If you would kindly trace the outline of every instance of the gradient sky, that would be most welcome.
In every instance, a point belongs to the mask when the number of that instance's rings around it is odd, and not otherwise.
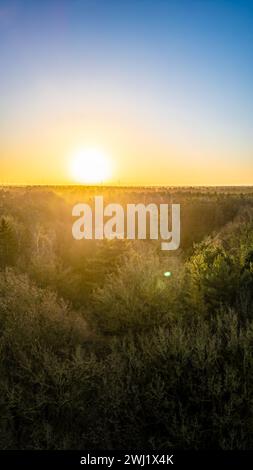
[[[112,182],[124,184],[225,185],[253,184],[253,1],[227,0],[200,1],[188,0],[128,0],[58,1],[0,0],[0,184],[31,184],[72,183],[68,163],[77,148],[96,147],[104,149],[113,162]]]

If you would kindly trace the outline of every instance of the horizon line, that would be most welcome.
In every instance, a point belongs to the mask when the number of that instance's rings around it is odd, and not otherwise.
[[[53,184],[54,183],[46,184],[44,183],[34,184],[18,183],[20,184],[8,183],[0,183],[0,188],[21,188],[52,187],[58,187],[95,188],[142,188],[242,188],[253,188],[253,184],[217,184],[219,185],[211,184],[203,184],[183,185],[149,184],[73,184],[65,183],[61,184],[57,183]]]

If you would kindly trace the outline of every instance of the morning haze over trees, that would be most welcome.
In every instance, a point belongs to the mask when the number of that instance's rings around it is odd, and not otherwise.
[[[244,449],[252,447],[253,336],[253,188],[98,188],[107,202],[181,203],[181,248],[175,252],[161,252],[159,241],[99,240],[74,240],[71,233],[73,204],[81,200],[90,203],[98,187],[70,187],[2,187],[0,193],[0,339],[1,361],[0,387],[1,405],[0,428],[0,445],[2,449],[135,448],[201,448]]]

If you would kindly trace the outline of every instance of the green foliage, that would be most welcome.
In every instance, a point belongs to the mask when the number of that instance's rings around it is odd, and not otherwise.
[[[176,255],[160,252],[155,242],[104,243],[88,242],[84,245],[73,242],[66,204],[52,192],[28,191],[0,195],[4,204],[0,229],[0,449],[63,449],[78,448],[130,449],[137,448],[162,450],[169,447],[191,449],[251,449],[253,445],[253,233],[252,202],[250,198],[219,194],[181,195],[185,205],[184,232],[188,224],[197,229],[186,233],[182,252]],[[194,220],[187,220],[187,205]],[[210,237],[203,239],[206,230],[206,223]],[[201,214],[207,205],[210,213]],[[223,225],[221,231],[210,233]],[[170,270],[171,276],[163,276]]]
[[[87,341],[88,336],[86,323],[82,317],[75,312],[72,312],[66,304],[49,291],[39,289],[29,281],[25,275],[16,275],[11,269],[0,275],[0,319],[1,335],[0,339],[1,367],[0,391],[1,397],[1,428],[0,439],[2,448],[20,446],[20,441],[24,447],[36,446],[35,440],[31,445],[29,441],[29,433],[38,434],[39,430],[33,429],[36,418],[41,414],[38,422],[47,428],[48,415],[55,406],[55,419],[58,414],[56,396],[58,400],[64,391],[64,380],[74,349]],[[44,420],[41,416],[45,413]],[[24,439],[28,439],[25,445]],[[61,379],[63,388],[61,390]]]
[[[168,318],[172,313],[171,308],[175,299],[175,283],[179,280],[172,277],[167,280],[164,276],[164,271],[163,266],[158,256],[153,249],[147,249],[144,244],[141,250],[130,249],[124,263],[113,273],[109,276],[102,287],[95,290],[90,305],[91,306],[89,318],[92,323],[97,329],[105,334],[125,334],[128,330],[137,332],[139,331],[148,330],[156,325],[168,322]]]
[[[1,378],[0,382],[1,400],[1,427],[0,440],[2,448],[83,448],[87,447],[118,448],[148,448],[161,449],[165,447],[243,449],[252,447],[252,420],[253,322],[248,322],[245,326],[240,325],[237,312],[223,310],[209,321],[199,317],[197,322],[189,326],[184,317],[174,318],[169,325],[124,336],[116,336],[107,343],[103,343],[88,333],[85,321],[75,312],[70,312],[67,306],[53,295],[34,286],[23,276],[17,276],[10,270],[0,280],[1,320]]]
[[[220,448],[227,449],[252,447],[252,408],[248,398],[252,396],[252,372],[253,324],[243,328],[239,328],[236,312],[221,312],[214,323],[200,320],[191,328],[180,321],[175,323],[170,329],[158,328],[152,334],[130,338],[122,344],[117,340],[113,345],[112,352],[107,361],[108,375],[100,409],[101,421],[108,436],[108,427],[104,418],[104,412],[110,423],[110,440],[112,447],[123,446],[142,448],[148,446],[158,449],[171,447],[188,448]]]

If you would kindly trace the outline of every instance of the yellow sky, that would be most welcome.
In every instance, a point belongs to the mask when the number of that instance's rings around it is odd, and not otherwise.
[[[71,170],[71,165],[77,151],[81,149],[96,148],[101,149],[110,160],[111,176],[103,182],[109,184],[146,185],[252,185],[252,163],[248,149],[239,143],[231,148],[229,141],[202,136],[193,130],[183,126],[179,128],[170,123],[168,132],[164,124],[158,122],[136,108],[136,113],[133,108],[107,110],[103,103],[93,103],[93,107],[88,106],[85,113],[71,113],[70,109],[60,109],[56,107],[49,108],[23,112],[18,108],[3,128],[2,138],[0,142],[0,184],[75,184]],[[244,161],[239,157],[244,154]]]
[[[60,2],[62,8],[56,8],[51,1],[10,1],[0,14],[0,184],[75,184],[70,166],[78,149],[99,148],[112,162],[112,175],[104,181],[109,184],[142,185],[253,185],[253,146],[252,142],[253,110],[252,15],[238,5],[238,10],[218,2],[201,2],[193,9],[188,1],[182,7],[179,2],[114,2],[109,1],[87,2]]]
[[[32,128],[26,129],[21,127],[8,139],[2,140],[1,149],[3,157],[0,162],[1,169],[0,184],[76,184],[71,168],[77,152],[91,148],[100,149],[106,156],[110,163],[110,176],[103,182],[107,184],[138,185],[239,185],[252,184],[252,164],[241,166],[240,159],[236,152],[229,157],[225,147],[219,153],[215,147],[202,145],[191,145],[178,141],[178,145],[165,143],[147,129],[124,126],[120,123],[99,123],[86,125],[84,132],[82,124],[74,122],[55,122],[45,124],[33,123]]]

